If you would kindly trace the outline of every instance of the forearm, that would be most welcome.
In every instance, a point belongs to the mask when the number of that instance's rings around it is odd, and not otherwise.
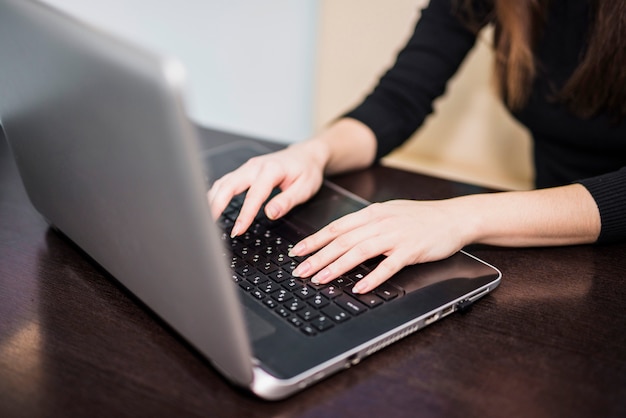
[[[596,203],[585,187],[578,184],[539,190],[518,192],[508,192],[467,196],[451,200],[459,212],[458,216],[467,216],[466,243],[482,243],[496,245],[521,247],[526,246],[545,246],[583,244],[595,242],[599,236],[601,225],[600,216]]]

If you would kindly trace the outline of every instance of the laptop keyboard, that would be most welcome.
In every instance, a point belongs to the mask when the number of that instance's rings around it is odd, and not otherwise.
[[[246,295],[254,299],[278,316],[307,335],[312,336],[317,335],[342,324],[401,295],[402,291],[389,283],[384,283],[372,292],[362,295],[353,294],[351,290],[355,283],[369,272],[376,265],[372,261],[357,267],[344,275],[325,285],[316,285],[307,280],[293,277],[291,272],[305,257],[289,257],[288,252],[297,239],[283,221],[271,221],[263,215],[263,209],[259,212],[252,226],[242,235],[231,239],[229,235],[243,200],[243,195],[235,197],[219,219],[218,224],[222,229],[222,239],[231,252],[224,256],[229,257],[233,280]]]

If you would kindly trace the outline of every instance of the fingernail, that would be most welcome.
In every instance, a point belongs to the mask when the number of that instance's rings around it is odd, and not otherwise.
[[[278,209],[273,205],[269,205],[265,207],[265,211],[266,215],[268,218],[273,220],[276,219],[279,213]]]
[[[360,282],[359,282],[353,287],[352,292],[357,294],[361,294],[365,288],[366,287],[364,283]]]
[[[294,246],[294,247],[289,250],[288,255],[291,257],[299,256],[305,249],[305,247],[304,243],[300,242]]]
[[[331,273],[329,268],[324,268],[324,269],[317,273],[311,280],[314,284],[320,284],[321,282],[329,277]]]
[[[304,261],[304,262],[298,265],[292,272],[292,276],[297,277],[299,277],[306,276],[309,271],[310,271],[311,267],[310,263],[308,261]]]
[[[232,238],[236,237],[239,233],[240,227],[240,223],[236,221],[231,231],[230,237]]]

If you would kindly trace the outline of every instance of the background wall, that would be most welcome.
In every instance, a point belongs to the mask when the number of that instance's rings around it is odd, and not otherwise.
[[[191,117],[202,124],[241,133],[287,142],[297,141],[309,136],[312,130],[314,62],[315,56],[318,2],[314,0],[267,0],[261,1],[237,0],[44,0],[81,18],[154,50],[178,57],[187,67],[189,87],[188,101]]]

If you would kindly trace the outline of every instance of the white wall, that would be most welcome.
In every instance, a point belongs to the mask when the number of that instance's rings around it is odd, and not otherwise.
[[[305,138],[312,133],[315,46],[317,19],[317,2],[313,0],[266,0],[262,1],[244,0],[44,0],[77,16],[154,50],[178,57],[186,65],[188,76],[188,101],[190,117],[204,125],[286,142],[291,142]]]

